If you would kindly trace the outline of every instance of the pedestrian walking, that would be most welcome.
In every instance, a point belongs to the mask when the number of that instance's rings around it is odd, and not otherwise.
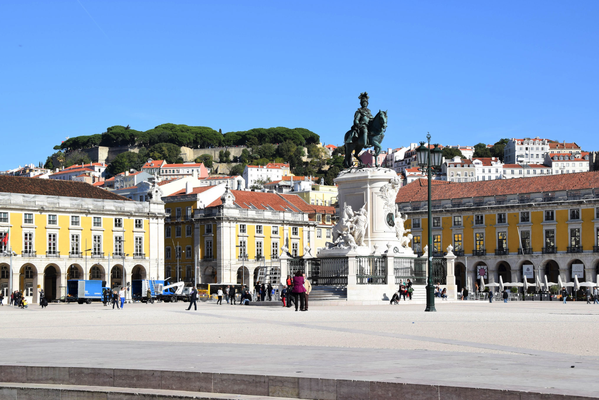
[[[229,297],[230,289],[230,285],[228,285],[225,289],[225,298],[228,305],[229,303]]]
[[[493,298],[494,294],[492,290],[490,291],[489,292],[489,303],[492,303],[493,302]]]
[[[462,300],[468,300],[468,295],[469,293],[467,288],[465,287],[464,286],[462,296]]]
[[[504,303],[507,303],[508,301],[508,297],[509,297],[507,289],[504,289],[503,296]]]
[[[217,304],[218,304],[222,305],[223,291],[220,287],[217,291],[217,298],[218,296]]]
[[[412,283],[410,279],[408,279],[407,282],[407,288],[406,290],[410,301],[411,299],[412,301],[412,296],[413,290]]]
[[[312,289],[312,286],[310,282],[306,279],[306,275],[304,273],[303,275],[302,275],[304,279],[305,297],[305,304],[304,311],[308,311],[309,295]]]
[[[566,304],[567,296],[568,295],[567,291],[565,287],[562,287],[560,294],[561,294],[563,301],[564,304]]]
[[[267,289],[268,301],[272,301],[273,288],[270,282],[269,282],[267,286]]]
[[[0,291],[0,306],[3,306],[3,302],[4,296]]]
[[[116,308],[119,309],[120,309],[119,304],[119,295],[117,290],[114,290],[112,294],[112,309],[114,309],[116,304]]]
[[[231,305],[236,304],[236,290],[235,286],[231,286],[229,291],[230,303]]]
[[[588,288],[587,287],[585,295],[586,293],[587,304],[591,304],[591,300],[592,296],[590,288]]]
[[[599,300],[598,296],[599,294],[596,286],[595,288],[594,286],[593,291],[594,304],[599,304]]]
[[[295,311],[298,311],[298,305],[301,311],[305,311],[305,292],[306,290],[304,286],[304,278],[301,272],[297,271],[293,279],[293,290],[295,306]]]
[[[286,307],[286,300],[288,296],[287,295],[287,288],[285,287],[283,287],[281,294],[281,300],[283,304],[283,307]]]
[[[191,291],[190,298],[190,303],[188,308],[186,309],[189,310],[190,310],[192,305],[194,306],[194,310],[197,311],[197,297],[198,293],[196,288],[194,286]]]
[[[123,307],[124,309],[125,297],[126,292],[124,287],[121,287],[121,289],[119,292],[120,302],[120,306],[121,310]]]

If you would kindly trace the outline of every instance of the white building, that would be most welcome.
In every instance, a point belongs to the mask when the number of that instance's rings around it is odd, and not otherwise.
[[[255,185],[260,183],[264,183],[282,180],[284,176],[290,176],[290,166],[286,163],[270,163],[265,166],[249,165],[246,166],[243,174],[244,181],[245,179],[246,188],[250,188]]]
[[[503,163],[496,157],[483,157],[479,158],[476,158],[471,161],[474,167],[476,180],[480,181],[502,179],[503,171]]]
[[[546,165],[551,168],[551,174],[560,174],[582,172],[589,172],[589,152],[582,152],[580,153],[557,153],[547,154],[545,160]]]

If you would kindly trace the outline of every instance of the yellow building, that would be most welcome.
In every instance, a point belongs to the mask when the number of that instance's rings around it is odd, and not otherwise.
[[[523,180],[499,180],[461,183],[434,181],[432,187],[432,255],[442,256],[450,245],[457,257],[455,273],[458,290],[467,285],[472,289],[481,276],[488,282],[499,282],[499,276],[505,282],[522,282],[526,278],[530,284],[538,281],[557,284],[559,280],[565,283],[574,281],[576,275],[580,282],[587,281],[597,282],[599,258],[599,171],[564,175],[536,177]],[[397,198],[397,208],[408,218],[406,227],[411,229],[414,250],[421,253],[428,241],[427,188],[426,180],[418,180],[400,189]]]
[[[86,183],[76,182],[0,176],[0,239],[8,235],[7,244],[0,240],[0,289],[5,295],[15,290],[21,291],[34,302],[38,301],[38,289],[44,289],[47,299],[54,300],[66,295],[66,280],[71,279],[103,280],[111,287],[127,286],[133,279],[162,278],[163,226],[164,208],[161,202],[134,202]]]
[[[338,201],[338,190],[337,186],[320,184],[313,184],[310,190],[293,192],[302,198],[305,202],[312,205],[320,206],[336,206]]]
[[[260,269],[275,270],[279,264],[279,257],[282,251],[288,251],[291,257],[302,257],[307,249],[316,249],[324,246],[324,241],[330,234],[333,224],[334,207],[315,207],[306,203],[296,195],[259,192],[230,190],[224,185],[184,190],[163,198],[167,215],[165,227],[165,275],[190,283],[204,283],[234,283],[247,284],[257,281]]]

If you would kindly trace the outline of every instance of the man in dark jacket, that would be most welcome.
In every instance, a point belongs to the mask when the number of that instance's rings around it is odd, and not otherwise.
[[[229,290],[229,292],[230,304],[232,305],[236,304],[236,289],[234,285],[232,285]]]
[[[504,289],[503,295],[504,303],[507,303],[508,301],[508,297],[509,297],[507,289]]]
[[[190,298],[189,302],[190,302],[189,306],[187,310],[190,310],[193,303],[194,309],[195,310],[197,311],[197,293],[198,293],[195,287],[191,290]]]

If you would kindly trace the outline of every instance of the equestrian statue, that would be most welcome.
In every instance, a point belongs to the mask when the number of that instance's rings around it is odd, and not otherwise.
[[[361,106],[355,113],[353,126],[345,135],[344,140],[345,152],[344,167],[349,168],[353,166],[353,159],[352,155],[356,157],[359,167],[365,166],[357,155],[365,148],[374,147],[375,153],[375,166],[379,168],[378,157],[382,149],[381,145],[387,125],[387,111],[380,111],[373,117],[368,107],[369,99],[367,92],[362,92],[359,97]]]

